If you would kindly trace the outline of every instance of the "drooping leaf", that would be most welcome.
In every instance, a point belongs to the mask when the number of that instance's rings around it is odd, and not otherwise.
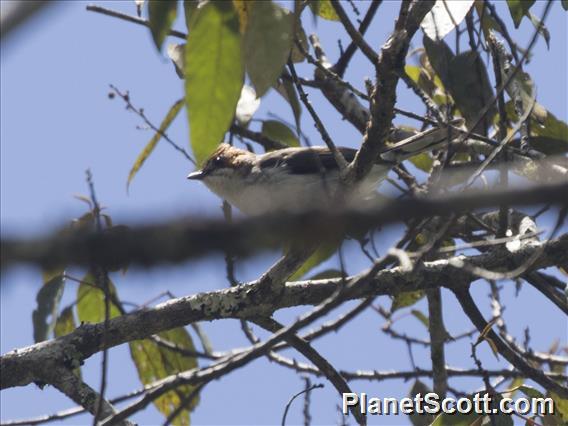
[[[287,126],[285,124],[275,120],[265,120],[262,125],[262,134],[272,139],[283,143],[291,147],[296,147],[300,146],[298,139],[294,132]]]
[[[533,387],[528,385],[523,385],[518,387],[518,390],[528,397],[531,398],[544,398],[544,396],[540,391]]]
[[[496,345],[494,341],[490,337],[484,336],[483,340],[484,339],[487,342],[490,347],[492,352],[497,360],[499,360],[499,353]]]
[[[432,40],[441,40],[462,22],[474,3],[474,0],[451,1],[443,0],[437,0],[431,10],[424,18],[420,25],[425,34]]]
[[[544,110],[545,113],[540,116],[545,118],[539,121],[531,115],[530,124],[530,145],[548,155],[556,155],[568,152],[568,125],[563,121],[558,119],[555,115],[548,111]],[[512,102],[508,102],[505,107],[509,119],[514,122],[518,121],[518,117],[516,113]]]
[[[196,15],[197,9],[199,6],[200,0],[183,0],[183,4],[185,21],[188,31],[190,31],[192,26],[193,20]]]
[[[480,426],[482,425],[477,421],[483,417],[473,411],[467,414],[465,414],[456,411],[455,413],[445,413],[439,414],[431,424],[431,426]]]
[[[484,415],[476,414],[474,409],[466,414],[457,410],[453,413],[444,413],[437,416],[430,426],[480,426],[485,425],[508,426],[513,426],[513,420],[511,414],[504,414],[499,411],[499,404],[502,397],[498,394],[494,394],[491,398],[489,405],[489,409],[497,413],[493,415]],[[485,397],[485,392],[476,392],[478,393],[465,397],[471,401],[471,405],[475,408],[475,399],[483,401]]]
[[[261,102],[260,98],[258,98],[254,89],[248,85],[244,85],[242,89],[240,97],[237,104],[236,110],[235,117],[240,124],[246,126],[248,124],[259,107]]]
[[[97,286],[102,285],[92,273],[88,273],[82,280],[77,292],[77,310],[78,318],[81,323],[98,323],[105,321],[105,296],[103,290]],[[109,305],[109,318],[120,316],[120,311],[116,304],[112,302],[112,296]],[[110,293],[116,298],[116,290],[109,278],[108,284]]]
[[[245,59],[247,72],[259,97],[263,96],[268,89],[275,83],[288,59],[292,47],[294,23],[292,14],[271,1],[254,1],[244,38]]]
[[[431,414],[427,414],[425,413],[421,414],[415,413],[411,413],[408,417],[413,426],[429,426],[433,421],[435,417]],[[419,393],[423,397],[428,393],[432,392],[432,390],[419,380],[416,380],[413,385],[409,392],[408,397],[414,399]]]
[[[550,48],[550,33],[542,21],[533,14],[530,12],[528,12],[528,17],[535,28],[536,29],[537,29],[539,34],[544,38],[548,49]]]
[[[300,48],[293,41],[292,49],[290,55],[290,59],[295,63],[300,63],[305,60],[305,56]],[[306,34],[303,28],[300,25],[296,32],[296,37],[298,41],[302,47],[303,51],[308,52],[309,50],[309,46]]]
[[[179,112],[184,104],[184,100],[180,99],[174,103],[162,121],[159,128],[159,132],[153,135],[151,139],[137,158],[129,173],[127,181],[127,190],[133,178],[153,151],[165,132]]]
[[[423,37],[423,43],[428,60],[432,67],[443,83],[444,87],[448,88],[451,81],[450,76],[450,67],[455,55],[446,43],[442,41],[434,41],[427,37]]]
[[[73,306],[68,306],[60,313],[57,319],[54,329],[54,336],[58,337],[66,335],[72,332],[77,328],[73,312]],[[80,367],[81,366],[77,365],[73,371],[80,379],[82,375]]]
[[[161,50],[162,44],[177,16],[177,0],[149,0],[148,8],[150,27],[151,33],[155,44],[158,50]]]
[[[288,102],[291,108],[293,113],[296,126],[296,133],[300,135],[300,127],[301,123],[300,119],[302,110],[296,91],[294,84],[286,79],[280,79],[274,86],[275,90]]]
[[[34,333],[34,341],[37,343],[49,339],[56,323],[59,304],[62,296],[65,284],[65,280],[63,274],[64,270],[60,267],[50,271],[43,272],[44,283],[38,292],[36,297],[37,307],[32,313],[32,317]]]
[[[429,173],[432,168],[434,162],[431,156],[428,153],[424,152],[410,158],[409,161],[416,167],[424,172]]]
[[[429,319],[424,313],[419,310],[415,309],[413,309],[412,311],[411,309],[411,314],[416,318],[428,329],[429,327]]]
[[[233,119],[243,83],[244,72],[241,49],[241,39],[237,14],[231,2],[209,2],[199,8],[186,44],[185,59],[185,94],[191,137],[191,145],[198,163],[202,164],[222,140]]]
[[[399,309],[413,305],[423,298],[425,295],[424,291],[418,290],[417,291],[403,292],[396,294],[393,298],[391,308],[391,313]]]
[[[75,330],[76,326],[75,320],[73,312],[72,306],[68,306],[60,313],[57,319],[54,329],[54,336],[57,337],[63,336],[68,334]]]
[[[173,374],[197,368],[197,359],[193,356],[189,356],[178,351],[164,347],[149,339],[133,341],[129,343],[131,355],[137,369],[140,380],[145,385]],[[164,394],[154,401],[156,408],[167,417],[190,395],[195,387],[188,385],[184,385]],[[185,328],[182,327],[159,333],[157,337],[182,350],[191,351],[195,350],[191,337]],[[189,414],[199,402],[198,394],[189,406],[185,407],[175,419],[173,424],[180,425],[190,425],[190,419]]]
[[[466,121],[467,128],[471,129],[478,120],[483,109],[493,97],[493,91],[490,84],[485,65],[476,51],[468,51],[455,55],[443,41],[435,42],[424,36],[424,46],[431,64],[433,68],[439,76],[443,84],[453,99],[457,107]],[[490,124],[489,119],[495,112],[494,105],[487,115],[487,120],[482,120],[479,126],[473,130],[484,135]]]
[[[535,0],[507,0],[508,7],[516,29],[518,28],[523,17],[528,14],[529,11],[535,2]]]
[[[405,65],[405,71],[412,81],[414,81],[422,91],[432,99],[437,105],[444,105],[453,101],[445,89],[439,77],[433,71],[431,72],[427,69],[422,67],[411,65]]]
[[[568,424],[568,399],[561,397],[553,392],[550,392],[550,397],[554,400],[555,414],[560,417],[564,424]]]
[[[310,0],[308,4],[313,13],[318,16],[327,20],[339,21],[340,20],[331,3],[330,0]]]
[[[341,243],[342,239],[331,239],[330,241],[324,242],[317,249],[306,261],[290,278],[291,281],[298,280],[304,276],[311,270],[328,259],[336,252],[339,247]]]

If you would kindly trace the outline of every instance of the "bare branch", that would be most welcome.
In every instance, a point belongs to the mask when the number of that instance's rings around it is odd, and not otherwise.
[[[339,290],[346,292],[341,300],[364,298],[381,295],[394,295],[404,291],[425,290],[443,285],[455,290],[477,279],[465,269],[452,266],[452,259],[444,259],[430,262],[425,262],[419,271],[410,271],[399,267],[368,272],[354,277],[347,278],[347,286],[342,278],[287,283],[276,297],[268,297],[269,303],[265,301],[267,287],[258,282],[206,293],[170,300],[153,308],[148,308],[111,319],[108,323],[107,340],[103,343],[104,323],[84,324],[68,335],[7,353],[0,358],[1,388],[7,388],[26,385],[34,381],[49,382],[49,378],[43,377],[47,372],[71,364],[78,365],[83,361],[106,347],[113,347],[129,341],[146,338],[162,331],[186,325],[198,321],[228,318],[249,319],[272,315],[278,309],[294,306],[320,304]],[[494,269],[522,264],[537,251],[541,252],[531,267],[535,269],[568,262],[568,235],[556,240],[528,246],[514,253],[497,252],[468,257],[468,263],[488,269]],[[293,324],[294,333],[300,327]],[[341,302],[334,298],[334,305]],[[285,336],[272,343],[283,340]]]

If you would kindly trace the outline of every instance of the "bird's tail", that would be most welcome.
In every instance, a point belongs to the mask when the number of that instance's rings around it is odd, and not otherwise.
[[[464,119],[455,119],[447,126],[433,128],[416,134],[398,142],[389,145],[381,152],[380,157],[385,161],[397,163],[401,162],[417,154],[439,148],[447,144],[462,133],[458,128],[463,124]]]

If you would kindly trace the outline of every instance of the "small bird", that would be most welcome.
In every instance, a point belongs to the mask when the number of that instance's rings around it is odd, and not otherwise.
[[[249,216],[283,211],[296,212],[318,209],[339,208],[337,193],[340,183],[339,167],[331,151],[326,147],[307,147],[287,148],[262,154],[257,154],[222,143],[206,161],[201,169],[189,174],[186,178],[201,181],[213,192]],[[448,128],[434,128],[389,146],[376,160],[369,174],[352,188],[341,199],[345,206],[355,206],[373,193],[379,182],[383,180],[394,166],[408,158],[422,152],[427,151],[448,143]],[[354,159],[357,150],[340,146],[339,150],[348,163]]]

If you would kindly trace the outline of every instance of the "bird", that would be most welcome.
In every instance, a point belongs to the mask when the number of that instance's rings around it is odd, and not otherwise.
[[[378,185],[387,175],[392,168],[406,159],[419,153],[434,149],[448,143],[448,128],[439,127],[431,129],[390,145],[377,157],[370,171],[363,180],[348,189],[346,195],[340,198],[336,195],[340,185],[340,169],[332,152],[328,147],[321,146],[309,147],[291,147],[258,154],[223,143],[211,154],[200,169],[190,173],[186,179],[201,181],[210,190],[247,215],[253,216],[278,212],[290,212],[295,213],[320,209],[354,207],[374,193]],[[358,150],[352,148],[338,147],[346,162],[352,162]]]

